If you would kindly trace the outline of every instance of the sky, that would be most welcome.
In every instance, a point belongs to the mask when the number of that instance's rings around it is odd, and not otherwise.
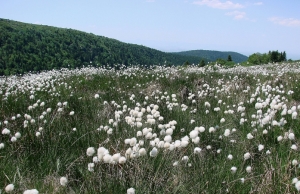
[[[288,59],[300,59],[300,0],[234,0],[230,1],[224,0],[0,0],[0,18],[8,19],[28,23],[74,29],[119,40],[123,42],[136,44],[145,46],[166,52],[174,52],[192,50],[201,50],[234,51],[248,56],[256,52],[265,53],[271,50],[285,51]]]

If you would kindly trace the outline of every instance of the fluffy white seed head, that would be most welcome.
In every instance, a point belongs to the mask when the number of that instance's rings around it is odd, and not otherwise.
[[[5,187],[5,192],[7,192],[8,193],[13,191],[14,189],[14,185],[12,184],[10,184]]]
[[[95,153],[95,148],[93,147],[89,147],[86,152],[87,155],[89,156],[93,156]]]
[[[68,181],[69,180],[65,177],[61,177],[60,180],[60,185],[65,186],[67,185]]]

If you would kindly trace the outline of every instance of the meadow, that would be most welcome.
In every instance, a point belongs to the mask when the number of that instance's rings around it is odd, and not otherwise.
[[[126,68],[121,66],[117,69],[88,67],[73,70],[63,69],[19,76],[0,77],[0,193],[22,193],[26,194],[47,193],[238,193],[297,193],[300,189],[300,120],[299,116],[300,104],[300,62],[293,63],[276,63],[257,66],[225,68],[217,64],[203,67],[191,66],[181,67],[153,66],[149,68],[137,67]]]

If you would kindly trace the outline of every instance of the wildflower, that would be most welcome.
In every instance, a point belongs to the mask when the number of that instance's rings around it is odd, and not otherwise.
[[[253,135],[250,133],[247,134],[247,139],[249,139],[249,140],[253,139]]]
[[[142,156],[146,155],[146,151],[145,148],[141,148],[140,150],[139,148],[139,155]]]
[[[264,145],[260,144],[259,143],[258,150],[261,151],[264,149]]]
[[[173,166],[178,166],[179,162],[177,161],[176,160],[173,164]]]
[[[293,144],[291,147],[292,150],[297,150],[297,145]]]
[[[237,169],[234,165],[232,168],[231,166],[231,172],[234,173],[238,170]]]
[[[95,94],[94,98],[97,99],[99,98],[99,94]]]
[[[9,193],[10,192],[14,190],[14,185],[12,184],[10,184],[5,187],[5,192]]]
[[[226,129],[224,133],[225,138],[226,137],[230,135],[230,130],[228,129]]]
[[[36,132],[35,136],[36,134],[36,137],[38,137],[42,134],[40,132]]]
[[[23,194],[39,194],[38,190],[34,189],[30,189],[32,190],[25,190]]]
[[[109,154],[105,154],[103,157],[104,164],[105,163],[111,163],[112,161],[112,156]]]
[[[248,152],[244,154],[244,160],[245,160],[249,159],[251,155],[250,154],[249,152]]]
[[[152,157],[156,157],[158,153],[158,151],[156,147],[152,147],[154,148],[150,151],[150,156]]]
[[[62,186],[66,186],[68,182],[68,179],[65,177],[61,177],[60,179],[60,183]]]
[[[300,191],[300,181],[297,181],[295,184],[295,188],[299,191]]]
[[[295,138],[295,137],[294,133],[290,133],[289,132],[288,137],[290,140],[294,140]]]
[[[278,143],[279,142],[284,138],[282,136],[278,136],[277,139]]]
[[[74,116],[74,111],[72,111],[68,114],[72,116],[73,114]]]
[[[4,135],[6,135],[10,134],[10,130],[6,128],[5,127],[2,131],[3,136]]]
[[[249,173],[253,170],[252,169],[251,166],[247,166],[246,168],[246,172]]]
[[[298,182],[298,178],[293,178],[292,180],[292,184],[294,184]]]
[[[167,135],[164,137],[164,141],[170,143],[171,143],[172,139],[171,135]]]
[[[134,188],[131,188],[127,189],[127,194],[135,194],[135,189]]]
[[[223,117],[220,121],[220,123],[224,123],[225,121],[225,119]]]
[[[226,157],[230,160],[232,160],[233,159],[233,155],[230,154]]]
[[[195,147],[194,150],[194,154],[196,154],[200,153],[202,149],[198,147]]]
[[[11,138],[11,142],[16,142],[17,138],[14,136],[12,137]]]
[[[86,152],[88,156],[93,156],[95,153],[95,148],[94,147],[90,147],[86,150],[88,151]]]
[[[120,157],[118,162],[120,163],[118,164],[124,164],[126,162],[126,158],[123,156]]]
[[[298,164],[298,161],[295,159],[292,160],[292,165],[294,165],[294,166]]]
[[[243,178],[240,179],[241,183],[244,183],[245,179]]]
[[[197,137],[198,135],[198,130],[192,130],[189,134],[191,139],[193,139]]]
[[[91,172],[95,171],[94,170],[94,168],[95,164],[93,163],[88,163],[88,170]]]
[[[0,149],[3,149],[4,147],[4,143],[0,143]]]
[[[183,162],[187,162],[189,159],[189,157],[187,156],[183,156],[182,160]]]

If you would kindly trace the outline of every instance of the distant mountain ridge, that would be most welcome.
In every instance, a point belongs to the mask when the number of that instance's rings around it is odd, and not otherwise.
[[[237,63],[247,61],[248,57],[239,53],[230,51],[221,51],[203,50],[189,50],[191,51],[173,52],[171,53],[176,54],[184,56],[189,56],[200,57],[205,58],[210,61],[215,61],[218,59],[222,59],[227,60],[228,56],[229,55],[230,55],[233,61]]]
[[[145,66],[156,65],[181,65],[188,61],[191,64],[198,64],[202,59],[206,61],[213,60],[215,55],[211,56],[207,54],[200,56],[196,51],[188,51],[176,53],[170,53],[164,52],[147,47],[134,44],[125,43],[117,40],[72,29],[61,28],[49,26],[24,23],[0,18],[0,75],[21,74],[31,71],[39,71],[64,68],[79,68],[83,66],[114,66],[118,64],[122,64],[126,66],[133,65],[141,65]],[[232,56],[233,60],[237,59],[234,54]]]

